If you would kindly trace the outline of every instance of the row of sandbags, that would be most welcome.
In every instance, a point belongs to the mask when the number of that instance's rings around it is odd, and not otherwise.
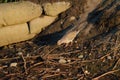
[[[40,32],[41,32],[41,30],[49,25],[53,22],[54,22],[57,17],[58,14],[66,10],[70,7],[70,3],[68,2],[63,2],[47,3],[42,4],[44,5],[37,4],[27,1],[20,1],[22,2],[18,2],[4,3],[0,4],[0,46],[9,45],[7,44],[16,43],[22,41],[24,41],[32,38],[37,34]],[[43,9],[45,13],[44,15],[43,13]]]

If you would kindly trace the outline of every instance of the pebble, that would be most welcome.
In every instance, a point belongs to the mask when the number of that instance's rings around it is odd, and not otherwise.
[[[16,67],[17,65],[16,61],[15,63],[11,63],[10,66],[11,67]]]
[[[60,58],[59,63],[63,64],[67,62],[65,59],[61,59]]]
[[[71,16],[69,20],[72,21],[76,19],[76,17],[75,16]]]
[[[23,53],[21,52],[16,53],[20,56],[21,55],[23,55]]]
[[[80,58],[80,59],[84,57],[83,55],[79,55],[78,58]]]
[[[111,60],[113,58],[110,56],[108,56],[107,59]]]
[[[59,67],[56,71],[59,72],[60,72],[60,71]]]
[[[84,73],[86,74],[90,74],[91,73],[87,70],[86,69]]]
[[[70,61],[72,60],[67,60],[68,63],[72,62]]]

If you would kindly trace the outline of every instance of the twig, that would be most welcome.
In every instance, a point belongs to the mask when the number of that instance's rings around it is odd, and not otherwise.
[[[19,59],[21,57],[13,57],[15,58],[10,58],[0,59],[0,62],[6,61],[10,61],[15,59]]]
[[[120,58],[119,58],[112,70],[115,70],[119,65],[120,67]]]
[[[0,70],[7,67],[8,66],[0,66]]]
[[[26,68],[27,65],[26,60],[23,55],[22,53],[21,56],[24,62],[24,68],[26,75],[27,73],[27,66]]]
[[[0,80],[6,80],[6,78],[9,79],[7,78],[13,76],[17,75],[21,75],[21,73],[11,73],[13,74],[9,74],[2,78],[0,78]]]
[[[112,74],[116,72],[120,71],[120,69],[116,70],[113,70],[105,73],[99,76],[92,79],[93,80],[99,80],[100,78],[106,76],[104,75]]]
[[[27,71],[34,67],[35,67],[44,63],[45,62],[41,62],[37,63],[28,68]]]
[[[102,60],[106,57],[112,54],[112,52],[110,53],[108,53],[100,58],[100,60]]]
[[[42,55],[40,56],[44,59],[47,59],[49,54],[59,47],[60,46],[58,46],[54,48],[50,51],[48,51],[50,52],[45,54],[47,55]]]
[[[12,57],[14,58],[10,58],[0,59],[0,62],[6,61],[10,61],[15,59],[19,59],[21,57]],[[25,59],[30,58],[36,58],[41,56],[42,55],[38,55],[34,56],[24,57]]]
[[[45,80],[48,78],[50,78],[56,76],[60,76],[62,74],[52,74],[54,75],[43,76],[42,79]]]
[[[38,48],[38,49],[33,51],[33,54],[36,53],[41,49],[47,46],[45,45]]]

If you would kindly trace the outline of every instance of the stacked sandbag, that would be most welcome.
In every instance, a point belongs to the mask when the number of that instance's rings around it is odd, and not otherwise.
[[[41,6],[28,1],[21,1],[23,2],[18,2],[4,3],[0,4],[0,46],[8,45],[9,44],[18,42],[30,39],[34,37],[36,35],[34,34],[29,34],[29,31],[27,22],[28,22],[38,17],[42,14],[42,10]]]
[[[52,17],[50,16],[43,16],[39,17],[31,21],[30,22],[30,30],[32,31],[30,31],[33,35],[33,33],[38,34],[40,31],[41,33],[42,28],[43,29],[50,24],[54,22],[57,17],[57,16]]]
[[[41,5],[40,4],[36,4],[29,1],[23,1],[19,2],[15,2],[7,3],[0,4],[0,46],[2,46],[23,41],[33,38],[36,34],[40,33],[42,29],[43,29],[55,21],[57,17],[57,15],[66,10],[70,7],[70,4],[68,8],[68,2],[67,4],[66,2],[67,6],[64,4],[66,3],[64,2],[58,2],[59,3],[62,3],[62,7],[63,6],[65,6],[67,7],[66,8],[64,7],[63,10],[62,10],[60,5],[58,3],[58,6],[57,6],[57,2],[54,3],[46,3],[49,4],[53,4],[50,6],[48,6],[47,7],[48,9],[45,8],[45,5],[45,4],[41,7]],[[49,12],[51,9],[53,13],[49,14],[48,14]],[[42,14],[43,10],[45,11],[45,14]],[[57,13],[53,14],[54,12],[53,11],[54,11]],[[56,12],[56,7],[57,9],[57,11]],[[43,9],[42,8],[43,6],[44,8]],[[49,7],[50,7],[50,9],[49,11]],[[53,6],[54,5],[55,3],[55,6]]]
[[[28,27],[27,23],[24,23],[22,24],[11,26],[4,27],[0,28],[0,46],[7,45],[13,43],[14,43],[22,41],[29,39],[30,39],[36,35],[34,34],[29,34],[28,31]]]
[[[11,25],[23,23],[27,22],[33,19],[38,17],[42,14],[42,10],[41,6],[28,1],[24,1],[20,2],[16,2],[6,3],[0,4],[0,27]]]
[[[70,9],[70,2],[69,2],[61,1],[63,2],[59,2],[49,3],[44,3],[43,6],[44,10],[46,14],[47,15],[52,16],[56,16],[62,12],[66,11],[69,7]]]

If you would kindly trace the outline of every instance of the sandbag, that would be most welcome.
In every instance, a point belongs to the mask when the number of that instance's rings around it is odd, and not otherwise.
[[[21,24],[10,26],[0,28],[0,46],[9,45],[7,44],[16,43],[22,41],[24,41],[32,38],[36,35],[34,34],[29,34],[29,31],[27,23],[23,23],[25,24]]]
[[[70,2],[66,2],[63,1],[61,2],[48,3],[44,3],[43,6],[44,10],[46,14],[47,15],[52,16],[56,16],[62,12],[63,12],[69,8],[70,8],[71,4],[70,6]]]
[[[23,23],[27,22],[35,18],[40,16],[42,13],[42,9],[40,5],[33,3],[29,1],[20,1],[22,2],[17,2],[3,3],[0,4],[0,27],[11,25]]]
[[[37,33],[42,32],[40,31],[49,25],[54,22],[57,17],[58,16],[53,17],[49,16],[42,16],[40,17],[35,19],[31,21],[30,22],[30,32],[35,34],[39,34]]]

